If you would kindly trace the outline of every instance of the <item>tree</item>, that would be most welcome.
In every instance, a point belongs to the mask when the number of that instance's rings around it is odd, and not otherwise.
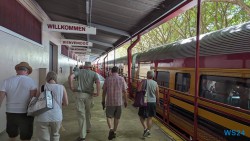
[[[239,24],[250,20],[250,0],[207,0],[202,3],[201,29],[200,30],[202,34],[221,29],[230,26]],[[165,23],[155,28],[141,37],[141,41],[134,47],[133,52],[134,53],[142,52],[159,46],[164,44],[168,44],[179,40],[184,39],[191,37],[196,36],[196,12],[198,8],[194,7],[189,10]],[[129,45],[129,43],[118,49],[121,50],[116,52],[122,54],[121,56],[127,55],[127,48]],[[119,49],[124,48],[126,49]]]

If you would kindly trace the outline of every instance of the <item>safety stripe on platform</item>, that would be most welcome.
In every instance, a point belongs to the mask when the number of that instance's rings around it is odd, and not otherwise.
[[[169,129],[158,120],[155,118],[153,118],[153,122],[162,129],[163,132],[168,136],[170,136],[168,137],[172,139],[170,140],[177,141],[186,141],[184,140],[180,137],[174,133],[174,132]]]

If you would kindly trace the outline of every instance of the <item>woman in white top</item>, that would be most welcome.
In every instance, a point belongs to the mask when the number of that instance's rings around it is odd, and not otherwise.
[[[50,73],[49,71],[46,77],[46,83],[44,86],[44,90],[47,90],[52,91],[53,99],[53,109],[47,111],[41,114],[36,117],[36,132],[37,140],[35,141],[59,141],[60,136],[59,132],[61,125],[63,116],[62,115],[62,105],[67,106],[68,104],[68,100],[67,93],[64,86],[59,84],[57,84],[57,75],[55,72],[51,71]]]

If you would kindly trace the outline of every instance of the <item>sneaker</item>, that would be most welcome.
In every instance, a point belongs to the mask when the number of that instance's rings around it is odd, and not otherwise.
[[[143,136],[144,137],[148,137],[150,134],[150,132],[147,128],[145,131],[144,129]]]
[[[79,137],[75,140],[78,141],[85,141],[85,138],[81,138]]]
[[[146,137],[150,138],[151,136],[151,134],[152,133],[148,132],[148,136]]]
[[[110,130],[109,133],[108,139],[111,140],[116,137],[116,135],[113,130]]]

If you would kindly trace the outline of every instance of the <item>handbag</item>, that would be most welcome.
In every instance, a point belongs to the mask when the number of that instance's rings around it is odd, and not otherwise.
[[[53,98],[52,91],[46,90],[44,90],[44,91],[40,93],[39,97],[32,97],[28,106],[27,111],[27,115],[30,116],[37,116],[51,109],[53,109]]]
[[[136,93],[133,105],[135,107],[146,107],[147,105],[147,97],[146,93],[147,85],[147,80],[145,80],[144,87],[141,91],[136,92]]]

